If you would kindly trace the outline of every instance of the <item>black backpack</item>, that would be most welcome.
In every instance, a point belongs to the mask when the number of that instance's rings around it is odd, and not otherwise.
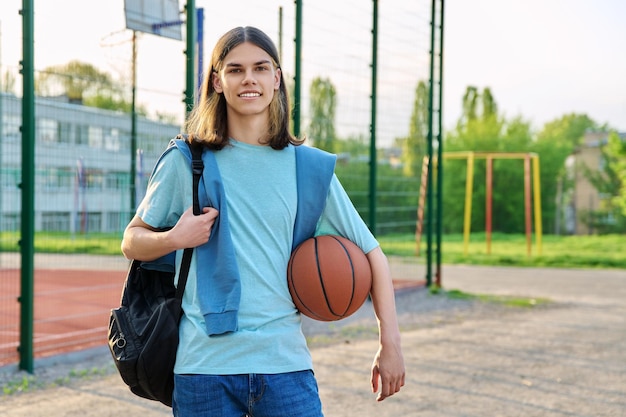
[[[177,288],[174,284],[175,273],[145,268],[141,261],[133,260],[130,265],[122,292],[120,307],[111,310],[108,332],[108,345],[119,373],[125,383],[133,393],[141,397],[157,401],[171,407],[174,386],[173,373],[179,339],[179,323],[182,316],[182,299],[190,266],[193,249],[189,248],[184,250]],[[198,185],[203,172],[202,147],[189,144],[192,155],[193,193],[193,210],[195,215],[201,214],[198,198]]]

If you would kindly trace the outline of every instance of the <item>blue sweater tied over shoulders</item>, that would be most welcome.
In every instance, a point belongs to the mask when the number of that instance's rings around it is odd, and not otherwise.
[[[203,153],[204,172],[198,189],[200,207],[215,207],[220,213],[215,222],[208,242],[196,248],[197,270],[197,282],[200,307],[205,320],[207,335],[211,336],[237,331],[237,316],[240,302],[241,288],[239,272],[229,227],[228,214],[225,193],[214,152],[205,149]],[[297,207],[292,246],[292,250],[305,240],[314,235],[317,223],[324,209],[335,166],[336,156],[316,148],[305,146],[295,146],[296,161]],[[187,143],[182,139],[171,140],[167,151],[176,146],[191,162],[191,153]]]

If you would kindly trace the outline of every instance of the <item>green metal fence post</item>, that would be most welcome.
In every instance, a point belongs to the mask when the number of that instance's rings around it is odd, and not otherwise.
[[[21,193],[21,234],[20,238],[21,266],[21,289],[19,301],[21,310],[20,323],[19,368],[32,374],[34,367],[33,340],[34,302],[34,229],[35,161],[35,126],[34,93],[34,0],[23,0],[23,5],[21,10],[23,25],[23,58],[21,62],[21,72],[23,80],[22,119],[21,131],[22,135],[22,172]]]
[[[137,66],[137,37],[135,29],[133,30],[132,45],[132,70],[131,121],[130,146],[130,184],[129,182],[130,204],[129,210],[130,220],[133,216],[137,207],[136,196],[136,165],[137,143],[137,124],[136,101]]]
[[[295,41],[295,63],[294,86],[294,99],[292,116],[293,120],[293,132],[294,136],[299,137],[300,135],[300,128],[301,116],[300,112],[301,106],[301,69],[302,61],[301,63],[302,47],[302,0],[295,0],[295,18],[296,22],[294,43]]]
[[[442,118],[443,100],[443,70],[444,34],[444,0],[440,0],[439,37],[439,92],[438,133],[438,141],[437,158],[438,162],[437,169],[437,221],[436,244],[437,251],[436,254],[436,282],[437,286],[441,287],[442,275],[442,268],[441,264],[442,260],[442,240],[443,228],[442,224],[443,204],[443,172],[444,168],[443,151],[443,122]]]
[[[376,129],[377,101],[377,66],[378,44],[378,0],[373,0],[372,44],[371,82],[371,114],[370,137],[370,159],[369,182],[369,228],[375,236],[376,232],[377,209],[376,205],[377,195],[376,191],[377,175]]]
[[[432,235],[433,230],[432,226],[433,222],[433,170],[434,162],[433,153],[434,149],[433,144],[433,117],[434,105],[433,101],[434,95],[433,93],[435,85],[434,74],[435,50],[435,38],[436,0],[432,0],[431,7],[431,30],[430,49],[429,96],[428,121],[427,148],[429,161],[427,177],[427,214],[426,218],[427,250],[426,275],[426,285],[429,286],[432,284]]]

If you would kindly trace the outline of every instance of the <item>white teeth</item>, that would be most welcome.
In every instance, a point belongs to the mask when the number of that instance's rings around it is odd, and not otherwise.
[[[259,97],[260,95],[260,93],[244,93],[240,94],[240,97]]]

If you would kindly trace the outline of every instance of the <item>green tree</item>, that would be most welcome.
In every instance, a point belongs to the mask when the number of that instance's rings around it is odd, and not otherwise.
[[[316,147],[330,152],[334,152],[334,141],[336,140],[335,127],[336,93],[335,88],[329,79],[317,77],[312,82],[310,88],[310,122],[307,136],[312,139]]]
[[[463,98],[463,113],[454,130],[447,133],[445,143],[445,152],[466,152],[519,153],[529,152],[533,142],[531,124],[519,117],[507,121],[498,114],[497,105],[489,87],[480,92],[477,88],[469,86]],[[493,162],[492,199],[492,230],[511,233],[518,233],[524,230],[524,164],[522,159],[500,159],[496,157]],[[463,230],[465,207],[466,182],[468,173],[467,159],[448,158],[443,160],[444,167],[443,202],[444,206],[443,219],[444,231],[458,233]],[[471,224],[472,230],[483,230],[485,226],[487,164],[485,159],[475,158],[473,168],[473,178]]]
[[[131,112],[131,102],[126,98],[125,89],[119,84],[113,81],[110,75],[97,69],[93,65],[74,60],[62,65],[48,67],[38,74],[36,78],[35,89],[37,94],[44,96],[64,95],[72,102],[103,109]],[[147,116],[146,106],[137,105],[135,111],[140,115]]]
[[[406,176],[413,177],[417,175],[420,171],[423,157],[426,153],[426,144],[429,127],[428,122],[429,100],[429,88],[425,81],[419,81],[415,90],[415,94],[412,112],[409,127],[409,135],[402,141],[402,155],[403,171]]]
[[[618,190],[612,198],[612,204],[616,207],[620,208],[622,216],[626,216],[626,138],[614,132],[609,137],[609,141],[607,149],[607,154],[609,154],[612,160],[611,167],[619,181]]]
[[[99,90],[106,89],[113,90],[113,83],[109,75],[100,71],[92,65],[75,60],[63,65],[46,67],[43,71],[39,73],[36,79],[35,88],[37,94],[46,96],[51,95],[65,94],[70,101],[81,103],[86,95],[96,95]]]
[[[351,158],[357,157],[365,155],[365,156],[369,157],[369,137],[362,135],[357,135],[346,138],[342,138],[342,140],[337,140],[334,144],[334,152],[339,154],[340,153],[349,154]]]
[[[491,92],[490,88],[486,88],[485,87],[481,96],[482,108],[482,118],[486,118],[494,116],[497,116],[497,105]]]
[[[557,222],[557,210],[560,210],[559,203],[555,197],[561,195],[559,187],[567,189],[567,180],[565,174],[565,160],[581,143],[586,131],[597,127],[596,123],[586,115],[572,113],[561,117],[545,124],[532,145],[531,150],[537,153],[540,159],[541,193],[543,231],[558,233],[560,226]]]
[[[597,123],[584,114],[579,114],[571,113],[549,122],[545,124],[543,128],[538,135],[538,141],[546,141],[562,143],[569,147],[569,152],[572,152],[575,148],[581,144],[585,133],[588,129],[593,129],[598,127]]]
[[[465,124],[472,120],[476,119],[478,111],[477,105],[478,107],[479,93],[477,87],[473,86],[468,86],[462,100],[462,105],[463,111],[460,123]]]
[[[86,106],[94,107],[107,110],[120,111],[127,113],[131,113],[131,102],[123,98],[121,94],[112,90],[104,89],[99,91],[96,95],[84,97],[82,103]],[[176,116],[158,113],[155,115],[155,119],[170,123],[174,123]],[[146,117],[148,112],[145,106],[146,105],[136,104],[135,111],[138,115]]]
[[[599,193],[603,196],[599,210],[588,213],[588,225],[601,233],[616,232],[623,232],[626,228],[626,207],[623,203],[626,196],[626,137],[623,138],[615,132],[611,132],[608,136],[607,143],[600,148],[602,162],[599,170],[592,170],[583,165],[583,173]]]

